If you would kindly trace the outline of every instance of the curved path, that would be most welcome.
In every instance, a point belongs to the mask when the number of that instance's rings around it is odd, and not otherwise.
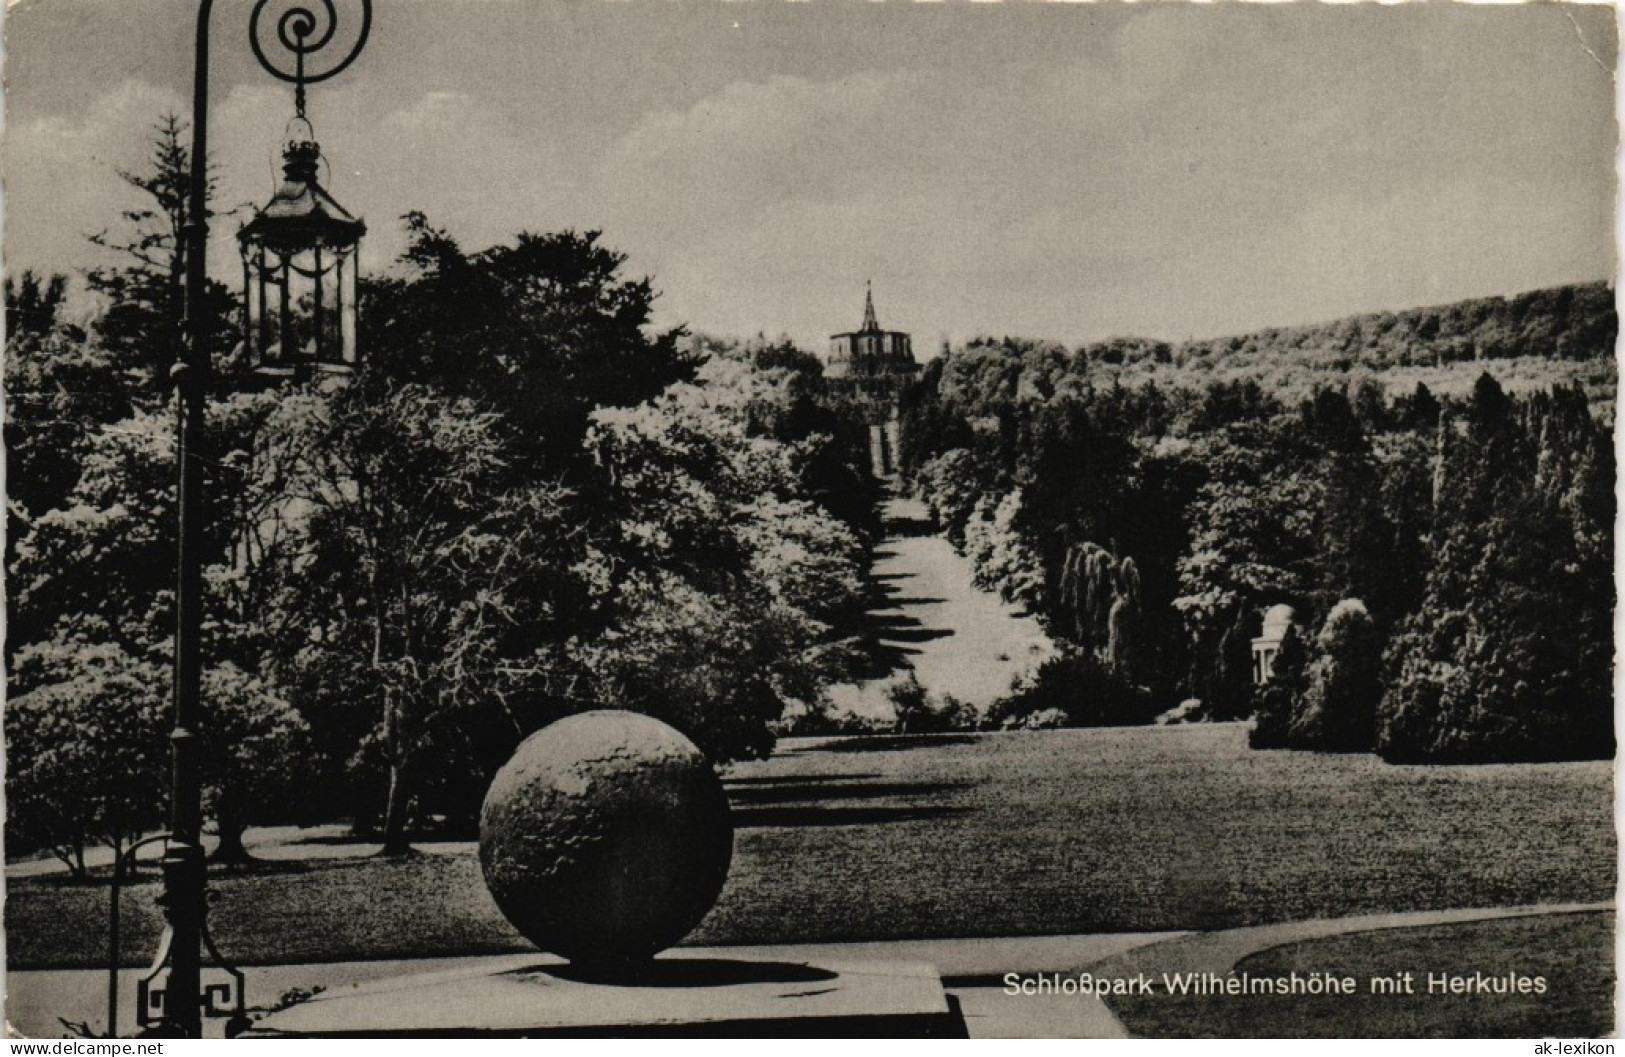
[[[1154,964],[1156,972],[1229,974],[1245,958],[1279,946],[1351,934],[1526,917],[1607,911],[1614,910],[1613,902],[1597,903],[1545,904],[1493,908],[1477,908],[1378,914],[1282,923],[1201,933],[1186,933],[1126,950],[1080,968],[1099,977],[1132,976]],[[1115,1037],[1132,1037],[1127,1029],[1100,999],[1095,999],[1118,1033]]]

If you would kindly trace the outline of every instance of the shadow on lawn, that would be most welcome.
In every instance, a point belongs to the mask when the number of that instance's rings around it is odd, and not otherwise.
[[[865,645],[868,652],[867,662],[856,673],[859,682],[881,679],[914,666],[909,658],[920,655],[922,650],[897,642],[871,641]]]
[[[938,747],[973,743],[976,739],[970,736],[945,734],[937,735],[862,735],[839,737],[818,745],[794,748],[791,753],[902,751],[920,748]]]
[[[863,634],[870,641],[872,653],[881,654],[902,654],[914,652],[898,644],[925,642],[953,636],[955,632],[951,629],[926,627],[921,620],[901,612],[895,612],[890,604],[883,610],[870,609],[863,617]],[[894,655],[890,659],[893,672],[901,666]]]
[[[865,623],[878,634],[884,636],[911,629],[925,629],[925,623],[918,618],[902,612],[886,609],[877,611],[872,610],[865,614]]]
[[[929,518],[892,515],[884,518],[882,523],[887,535],[894,537],[925,537],[937,535],[936,524]]]
[[[965,788],[967,783],[951,783],[941,782],[919,783],[894,782],[829,786],[817,779],[809,779],[798,784],[764,788],[732,790],[729,795],[736,808],[755,805],[778,804],[799,801],[819,801],[928,796]]]
[[[776,806],[736,809],[733,813],[734,829],[759,828],[785,828],[869,825],[925,820],[967,813],[969,808],[934,805],[917,806],[873,807]]]
[[[726,786],[770,786],[813,782],[828,783],[862,781],[881,777],[876,773],[859,773],[822,776],[794,775],[732,777],[723,779]]]
[[[910,628],[899,626],[886,626],[878,629],[878,636],[883,640],[894,642],[919,643],[953,636],[956,632],[948,629],[920,628]]]

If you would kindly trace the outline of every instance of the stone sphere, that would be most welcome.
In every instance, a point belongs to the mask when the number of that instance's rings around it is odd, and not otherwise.
[[[607,973],[635,967],[682,939],[713,906],[726,878],[732,854],[733,830],[727,798],[715,770],[700,750],[679,732],[650,716],[603,709],[565,718],[528,737],[496,776],[484,800],[480,821],[480,857],[486,885],[508,921],[539,947],[584,968]]]

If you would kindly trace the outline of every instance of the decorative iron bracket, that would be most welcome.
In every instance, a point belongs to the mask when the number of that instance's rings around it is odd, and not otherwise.
[[[202,1016],[214,1018],[228,1018],[225,1030],[226,1037],[234,1037],[252,1026],[246,1012],[246,991],[244,974],[224,958],[216,946],[205,918],[201,924],[202,944],[212,963],[202,968],[207,977],[201,981]],[[151,967],[136,981],[136,1023],[143,1034],[160,1034],[168,1022],[166,1003],[170,965],[173,959],[174,929],[166,925]]]
[[[259,0],[252,11],[249,36],[252,49],[263,68],[275,78],[295,85],[297,114],[302,118],[305,110],[305,86],[327,80],[348,67],[360,53],[369,35],[372,15],[372,0],[360,0],[361,11],[357,32],[350,50],[335,63],[314,73],[307,69],[306,58],[321,51],[331,43],[340,22],[333,0],[317,0],[311,7],[320,7],[321,14],[295,1],[292,6],[286,6],[287,0],[277,6],[285,8],[276,20],[275,43],[293,56],[292,72],[273,62],[261,40],[261,19],[272,0]]]

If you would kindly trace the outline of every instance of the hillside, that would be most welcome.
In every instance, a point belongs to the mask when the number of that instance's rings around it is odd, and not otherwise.
[[[1164,388],[1205,388],[1213,382],[1251,381],[1288,399],[1303,396],[1318,385],[1349,377],[1377,376],[1390,393],[1410,391],[1421,381],[1439,395],[1463,395],[1486,369],[1509,391],[1525,391],[1578,380],[1601,413],[1610,413],[1616,388],[1614,291],[1609,283],[1595,282],[1394,312],[1369,313],[1313,325],[1267,329],[1229,337],[1174,343],[1138,338],[1119,338],[1068,349],[1058,344],[1004,339],[978,339],[950,354],[941,368],[941,396],[975,405],[991,394],[1018,401],[1046,397],[1068,385],[1155,384]]]

